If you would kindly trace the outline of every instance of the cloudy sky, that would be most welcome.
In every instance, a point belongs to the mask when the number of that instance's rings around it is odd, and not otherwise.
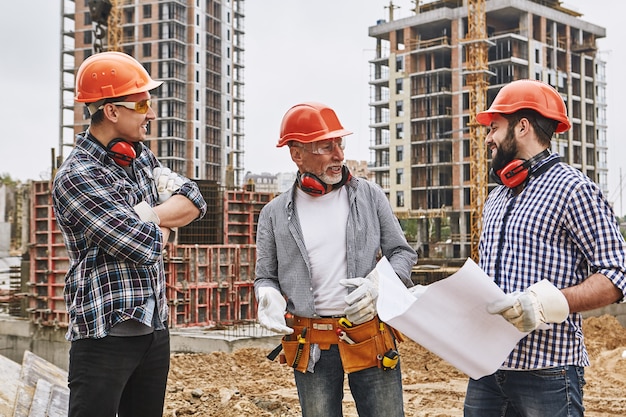
[[[249,0],[245,4],[245,135],[246,146],[245,169],[256,173],[294,171],[294,166],[284,148],[276,148],[280,121],[285,111],[294,104],[308,100],[324,102],[335,108],[344,126],[354,132],[347,144],[346,159],[369,160],[368,62],[374,55],[374,40],[368,37],[368,27],[375,25],[377,20],[389,18],[389,0]],[[59,93],[60,1],[47,0],[7,1],[0,16],[0,43],[4,55],[0,62],[0,89],[5,95],[0,104],[0,125],[2,129],[0,160],[0,174],[8,173],[15,179],[49,179],[52,149],[58,149],[59,126]],[[609,199],[614,202],[617,214],[621,214],[620,171],[626,177],[626,140],[620,137],[622,128],[618,124],[625,106],[622,98],[626,92],[626,81],[620,73],[626,66],[626,49],[620,46],[620,40],[626,38],[626,28],[619,13],[605,13],[616,5],[612,0],[567,0],[562,4],[583,13],[583,19],[607,28],[607,38],[600,41],[600,47],[608,60],[609,186]],[[401,8],[394,10],[395,18],[409,17],[414,3],[409,0],[393,0]]]

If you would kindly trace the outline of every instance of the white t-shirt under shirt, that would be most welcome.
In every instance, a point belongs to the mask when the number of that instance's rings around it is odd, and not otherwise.
[[[349,208],[347,193],[343,186],[326,194],[319,196],[312,196],[297,188],[297,211],[311,265],[313,292],[316,311],[321,316],[341,315],[347,305],[344,299],[347,294],[347,289],[339,283],[339,280],[347,277],[346,244],[346,231]]]

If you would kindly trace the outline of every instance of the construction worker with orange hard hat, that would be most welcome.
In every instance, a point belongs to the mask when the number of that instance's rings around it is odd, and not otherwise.
[[[464,417],[537,416],[570,417],[584,415],[583,397],[584,367],[590,364],[584,343],[581,312],[620,301],[626,294],[626,246],[611,207],[599,188],[588,176],[564,162],[552,149],[551,139],[555,133],[566,133],[571,127],[563,97],[554,87],[538,80],[518,80],[502,86],[488,110],[477,114],[476,121],[490,128],[484,142],[491,154],[491,174],[498,186],[491,191],[483,208],[482,230],[479,246],[479,265],[506,294],[505,298],[487,306],[488,312],[501,316],[524,335],[497,372],[477,380],[469,379],[464,406]]]
[[[297,167],[296,180],[291,189],[270,201],[260,212],[257,229],[257,253],[255,287],[260,325],[283,336],[282,343],[269,357],[273,358],[280,350],[284,350],[284,362],[293,368],[303,417],[342,416],[344,375],[348,374],[349,385],[360,416],[380,416],[395,417],[404,415],[400,363],[396,348],[399,334],[377,317],[378,276],[375,269],[379,253],[386,257],[406,287],[412,286],[411,271],[418,255],[407,242],[386,196],[379,186],[365,179],[353,177],[344,164],[345,137],[352,133],[343,127],[334,110],[327,105],[315,102],[302,102],[288,109],[282,120],[277,147],[288,146],[290,157]]]
[[[143,142],[146,138],[149,124],[156,119],[150,91],[159,87],[163,82],[153,80],[141,64],[129,55],[119,52],[104,52],[87,57],[76,73],[76,102],[85,103],[91,118],[88,129],[76,136],[75,147],[56,173],[51,190],[56,222],[63,235],[70,262],[65,281],[64,296],[69,317],[66,337],[70,342],[68,384],[70,389],[69,416],[113,417],[162,416],[169,366],[170,346],[163,251],[172,230],[204,216],[207,205],[195,183],[163,166]]]

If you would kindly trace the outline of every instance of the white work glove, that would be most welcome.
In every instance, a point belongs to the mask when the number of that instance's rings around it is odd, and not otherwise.
[[[525,292],[508,294],[505,299],[491,304],[487,306],[487,311],[492,314],[500,314],[522,332],[529,332],[534,330],[545,323],[560,323],[566,320],[569,314],[569,306],[567,300],[560,290],[551,283],[545,279],[532,285]]]
[[[294,330],[286,325],[285,317],[286,301],[282,294],[276,289],[272,287],[259,287],[257,290],[258,300],[258,310],[257,317],[261,326],[269,330],[279,334],[292,334]]]
[[[152,222],[159,226],[160,222],[160,218],[150,205],[145,201],[143,201],[138,204],[133,207],[133,208],[138,215],[141,220],[145,222]]]
[[[153,171],[153,177],[157,188],[158,196],[158,203],[161,204],[171,197],[174,192],[180,189],[180,187],[185,183],[185,178],[165,167],[156,167]]]
[[[408,291],[417,299],[418,299],[425,293],[428,288],[428,287],[423,285],[417,284],[412,287],[408,288]]]
[[[355,289],[345,297],[345,301],[348,305],[344,311],[347,319],[355,325],[361,324],[373,319],[377,315],[376,302],[378,295],[378,286],[379,278],[377,270],[372,270],[365,278],[361,277],[339,280],[340,284],[348,288],[355,287]]]

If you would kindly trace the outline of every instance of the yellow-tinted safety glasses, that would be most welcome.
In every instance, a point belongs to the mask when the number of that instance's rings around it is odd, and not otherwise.
[[[135,111],[141,114],[146,114],[150,108],[152,103],[152,99],[148,99],[135,102],[125,102],[127,101],[119,102],[112,102],[111,104],[118,106],[122,106]]]

